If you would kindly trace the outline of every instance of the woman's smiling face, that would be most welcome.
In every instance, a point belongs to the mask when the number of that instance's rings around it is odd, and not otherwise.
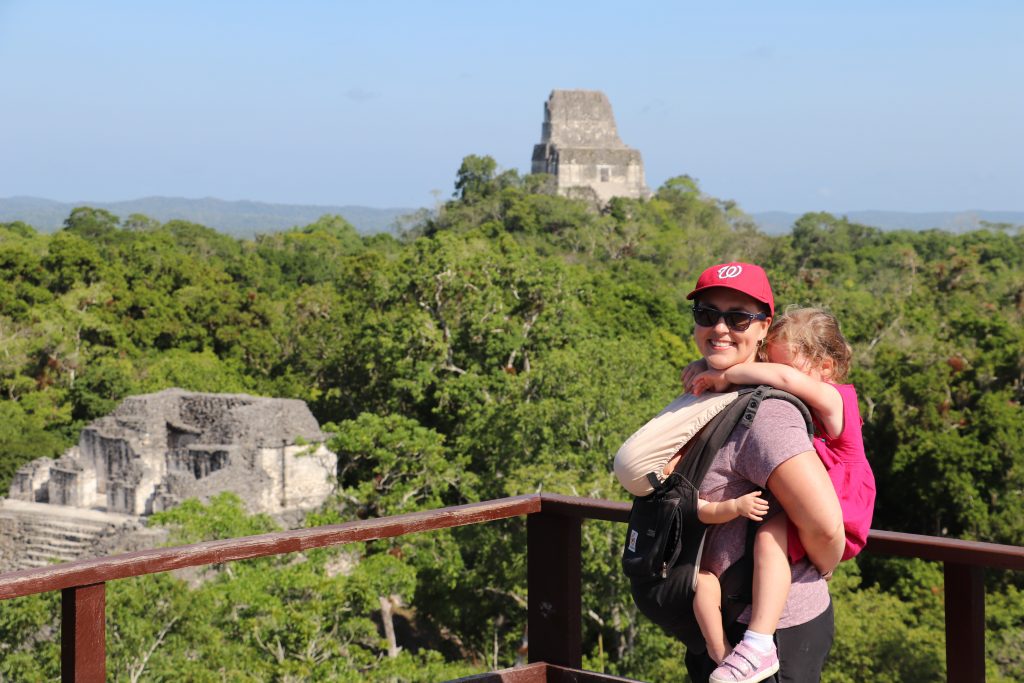
[[[729,328],[723,318],[719,318],[714,325],[707,327],[695,324],[694,337],[699,350],[711,369],[723,370],[743,362],[752,362],[756,356],[759,341],[764,338],[771,322],[771,317],[763,321],[754,320],[745,331],[736,331]],[[729,288],[712,288],[701,292],[697,298],[695,303],[722,311],[742,311],[753,314],[760,313],[763,306],[750,296]]]

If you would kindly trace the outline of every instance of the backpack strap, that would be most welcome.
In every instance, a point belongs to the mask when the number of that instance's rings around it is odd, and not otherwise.
[[[728,406],[707,425],[692,441],[690,447],[676,471],[695,487],[699,487],[715,456],[732,434],[735,428],[740,426],[750,430],[761,403],[766,399],[775,399],[784,400],[794,405],[802,415],[809,434],[813,434],[813,424],[810,412],[798,398],[787,392],[765,385],[755,387],[745,387],[740,390],[738,399]]]
[[[813,434],[814,428],[811,413],[804,403],[798,398],[792,394],[772,387],[768,385],[761,385],[753,389],[743,389],[739,392],[742,399],[746,393],[746,409],[739,423],[747,428],[751,428],[758,409],[763,400],[771,398],[787,401],[797,408],[804,420],[806,428],[809,434]]]

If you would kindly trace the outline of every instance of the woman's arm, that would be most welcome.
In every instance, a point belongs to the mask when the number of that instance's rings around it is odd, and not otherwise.
[[[773,470],[766,485],[779,501],[790,519],[798,529],[800,539],[810,558],[820,573],[824,575],[833,570],[840,560],[845,546],[845,536],[841,511],[836,493],[824,467],[816,453],[811,449],[786,460]]]
[[[761,491],[755,491],[740,497],[719,502],[711,502],[698,498],[698,519],[705,524],[722,524],[742,516],[757,521],[761,521],[768,510],[769,506],[768,501],[761,497]]]
[[[722,371],[710,370],[694,378],[692,392],[698,395],[704,390],[722,391],[729,385],[769,385],[792,394],[807,404],[821,422],[829,436],[836,437],[843,431],[843,400],[837,389],[828,383],[819,381],[788,365],[757,362],[759,363],[740,363]]]

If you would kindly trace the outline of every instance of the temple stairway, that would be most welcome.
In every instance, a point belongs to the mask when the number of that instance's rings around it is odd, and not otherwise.
[[[138,521],[135,516],[71,507],[6,499],[0,502],[0,572],[44,566],[57,562],[65,562],[89,556],[89,550],[102,540],[116,533],[124,527]]]

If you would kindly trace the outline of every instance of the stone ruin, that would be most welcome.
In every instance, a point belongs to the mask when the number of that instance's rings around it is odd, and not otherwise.
[[[541,142],[534,147],[531,169],[533,173],[547,173],[555,176],[559,193],[568,196],[595,197],[600,204],[606,204],[613,197],[646,198],[651,195],[645,184],[643,165],[640,152],[625,145],[619,137],[609,100],[602,92],[581,90],[553,90],[545,104]]]
[[[56,534],[61,547],[75,540],[77,550],[61,554],[52,546],[51,558],[71,559],[82,551],[87,527],[103,528],[92,535],[92,540],[141,517],[167,509],[190,497],[206,500],[223,491],[236,492],[252,511],[274,514],[314,507],[323,502],[332,490],[337,458],[323,445],[327,438],[303,401],[267,398],[238,394],[209,394],[170,389],[161,392],[126,398],[111,415],[98,419],[82,430],[79,443],[56,460],[42,457],[21,467],[14,476],[8,501],[0,501],[0,526],[6,547],[18,535],[26,548],[35,540],[29,529],[44,519],[61,528],[77,520],[79,529]],[[7,566],[14,548],[0,548],[0,558],[7,555]]]

